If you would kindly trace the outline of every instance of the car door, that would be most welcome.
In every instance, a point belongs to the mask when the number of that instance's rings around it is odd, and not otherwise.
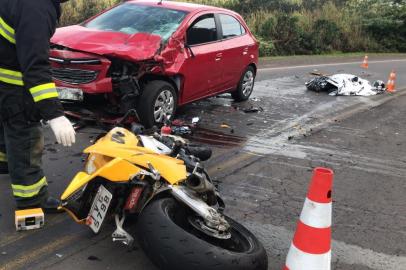
[[[231,89],[236,87],[244,70],[250,61],[249,48],[250,46],[255,45],[247,34],[245,29],[236,17],[228,14],[218,13],[216,16],[217,21],[220,26],[221,46],[223,48],[222,55],[222,60],[223,86],[223,90]]]
[[[214,14],[210,13],[208,13],[198,16],[191,20],[191,23],[186,32],[186,46],[184,51],[185,55],[185,59],[180,71],[180,73],[184,75],[184,84],[183,91],[181,95],[181,102],[184,103],[203,98],[209,96],[213,91],[218,90],[222,80],[222,71],[221,62],[222,60],[221,49],[218,42],[219,35]]]

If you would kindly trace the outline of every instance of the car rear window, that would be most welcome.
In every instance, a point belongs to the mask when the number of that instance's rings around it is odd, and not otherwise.
[[[219,14],[222,27],[223,37],[225,39],[245,34],[246,32],[243,26],[239,23],[237,19],[231,16],[223,14]]]
[[[84,25],[84,27],[105,31],[120,32],[128,34],[135,34],[140,32],[153,34],[161,36],[162,40],[167,40],[176,30],[188,12],[177,10],[168,9],[160,7],[147,6],[130,3],[125,3],[114,8],[98,16]]]

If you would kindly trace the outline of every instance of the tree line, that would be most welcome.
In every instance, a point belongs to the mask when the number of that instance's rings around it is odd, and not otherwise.
[[[229,8],[241,14],[260,43],[260,56],[311,54],[342,52],[406,52],[406,0],[186,0],[186,2],[194,2]],[[64,14],[61,20],[61,26],[80,22],[103,9],[120,2],[119,0],[72,0],[64,5]]]

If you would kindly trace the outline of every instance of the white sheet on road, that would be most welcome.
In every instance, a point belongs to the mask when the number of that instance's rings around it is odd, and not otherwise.
[[[379,88],[372,86],[370,82],[357,76],[350,74],[336,74],[329,76],[324,76],[316,78],[306,83],[309,90],[320,91],[328,91],[330,95],[337,96],[335,95],[346,96],[370,96],[379,94],[384,92],[385,88]]]
[[[369,81],[353,75],[349,74],[334,74],[336,75],[329,76],[330,82],[339,89],[329,94],[332,95],[342,95],[347,96],[351,95],[362,96],[367,96],[376,95],[380,93],[371,85]]]

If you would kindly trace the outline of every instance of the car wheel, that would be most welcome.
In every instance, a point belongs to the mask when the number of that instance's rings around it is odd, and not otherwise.
[[[146,84],[143,88],[143,92],[140,98],[137,103],[137,112],[140,118],[141,123],[147,128],[151,127],[156,124],[164,122],[165,116],[173,120],[177,105],[177,97],[176,92],[174,88],[170,83],[163,81],[151,81]]]
[[[248,100],[248,99],[252,93],[253,89],[254,89],[255,77],[256,76],[254,68],[252,66],[248,66],[244,72],[238,84],[237,89],[237,90],[231,93],[234,100],[237,101],[244,101]]]

